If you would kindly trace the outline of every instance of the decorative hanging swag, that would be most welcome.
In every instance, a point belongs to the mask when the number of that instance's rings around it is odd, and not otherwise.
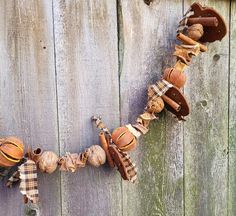
[[[214,9],[207,7],[203,7],[198,3],[193,3],[179,24],[177,31],[177,38],[181,43],[175,46],[175,50],[173,54],[177,59],[174,66],[164,70],[163,77],[155,83],[148,87],[148,94],[147,104],[143,113],[138,116],[135,123],[116,128],[112,133],[102,121],[100,117],[93,116],[92,120],[100,131],[99,136],[101,146],[99,145],[94,145],[80,153],[71,153],[67,152],[64,156],[58,157],[53,151],[42,151],[41,149],[29,150],[25,155],[23,142],[19,139],[15,137],[9,137],[0,139],[0,178],[5,178],[8,176],[6,187],[12,187],[15,182],[20,182],[19,188],[24,197],[25,203],[37,204],[39,199],[37,176],[37,170],[46,173],[53,173],[58,167],[62,171],[74,172],[88,164],[98,167],[107,162],[111,168],[117,168],[123,179],[134,183],[137,178],[137,170],[135,165],[127,152],[133,150],[137,147],[137,139],[148,132],[150,121],[158,119],[157,113],[159,113],[165,108],[176,116],[179,120],[183,120],[189,113],[189,106],[181,90],[186,81],[186,76],[183,71],[191,64],[192,57],[198,55],[202,52],[206,52],[207,48],[203,43],[221,40],[226,34],[226,25],[222,17]]]

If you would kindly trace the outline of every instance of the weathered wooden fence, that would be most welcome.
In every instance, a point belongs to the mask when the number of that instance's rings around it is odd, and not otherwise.
[[[62,156],[66,151],[78,152],[98,142],[98,131],[91,125],[90,118],[93,114],[100,114],[109,127],[113,128],[131,121],[144,109],[147,85],[160,78],[163,68],[173,63],[172,53],[174,48],[176,28],[179,20],[192,1],[184,0],[154,0],[149,7],[141,0],[0,0],[0,136],[15,135],[21,137],[27,145],[55,151]],[[218,0],[208,0],[200,2],[215,8],[221,12],[229,26],[229,34],[220,42],[209,45],[209,51],[196,58],[187,72],[188,81],[184,91],[191,105],[191,112],[185,123],[179,122],[166,112],[160,114],[160,120],[151,125],[151,130],[139,143],[139,148],[131,154],[139,169],[139,182],[134,185],[121,180],[119,173],[115,170],[111,171],[108,166],[98,169],[90,167],[80,170],[74,174],[57,172],[51,175],[39,174],[41,209],[42,216],[73,216],[77,215],[100,216],[166,215],[211,216],[236,215],[236,63],[235,59],[236,45],[236,1]],[[23,205],[18,189],[7,189],[1,182],[0,191],[0,215],[23,215]]]

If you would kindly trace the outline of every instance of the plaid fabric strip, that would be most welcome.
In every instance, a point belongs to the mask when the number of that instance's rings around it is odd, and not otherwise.
[[[34,161],[28,159],[26,162],[19,167],[20,177],[21,181],[20,185],[20,189],[21,193],[27,197],[32,203],[37,203],[38,201],[38,191],[37,172],[37,167]]]
[[[187,27],[187,22],[189,17],[193,15],[194,15],[194,11],[193,13],[191,6],[184,15],[180,22],[179,23],[178,28],[177,26],[177,31],[175,32],[179,33],[184,31]]]
[[[125,167],[127,172],[129,176],[128,175],[128,180],[133,183],[136,181],[137,177],[137,170],[136,165],[132,162],[130,157],[126,152],[122,152],[121,150],[117,148],[119,152]]]
[[[167,81],[163,79],[158,81],[157,80],[156,84],[151,85],[150,88],[151,88],[153,92],[153,96],[156,95],[160,97],[165,94],[165,93],[169,88],[173,87],[173,85]]]
[[[15,171],[7,181],[6,186],[11,188],[13,185],[15,183],[19,181],[20,181],[20,173],[17,169],[17,171]]]

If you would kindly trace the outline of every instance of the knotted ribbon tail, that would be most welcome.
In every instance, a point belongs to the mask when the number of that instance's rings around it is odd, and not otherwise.
[[[91,119],[95,124],[97,128],[98,128],[106,134],[110,136],[111,136],[111,134],[109,130],[103,122],[101,117],[99,116],[100,117],[96,116],[92,116]]]
[[[20,181],[20,173],[17,169],[8,179],[6,185],[7,187],[12,188],[14,184]]]
[[[42,214],[40,212],[39,204],[37,204],[39,203],[35,204],[31,202],[28,202],[28,203],[24,205],[24,215],[28,215],[41,216]]]
[[[8,175],[10,169],[8,168],[0,167],[0,181],[5,177]]]

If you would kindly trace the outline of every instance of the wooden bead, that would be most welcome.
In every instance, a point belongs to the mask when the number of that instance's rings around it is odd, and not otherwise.
[[[38,161],[38,165],[41,172],[44,172],[50,174],[52,173],[57,169],[59,157],[54,152],[50,151],[47,151],[43,152]]]
[[[5,167],[10,167],[15,165],[23,158],[24,154],[24,145],[22,141],[15,137],[10,137],[6,138],[0,139],[0,166]]]
[[[127,127],[119,127],[114,130],[112,134],[112,140],[114,143],[120,150],[125,151],[130,151],[136,148],[137,143],[136,140],[135,136],[129,131]]]
[[[174,68],[166,68],[164,72],[163,78],[167,81],[174,85],[175,86],[179,88],[183,87],[186,81],[186,75],[182,72]]]
[[[197,41],[202,37],[204,33],[203,26],[200,24],[195,24],[191,25],[189,28],[188,26],[187,32],[187,36],[196,41]]]
[[[147,111],[150,113],[160,113],[164,108],[164,102],[162,98],[160,97],[156,97],[152,98],[152,99],[148,101],[147,106]]]
[[[89,147],[86,152],[88,153],[88,160],[89,164],[93,166],[98,167],[105,163],[106,161],[106,154],[102,147],[98,145],[93,145]]]

